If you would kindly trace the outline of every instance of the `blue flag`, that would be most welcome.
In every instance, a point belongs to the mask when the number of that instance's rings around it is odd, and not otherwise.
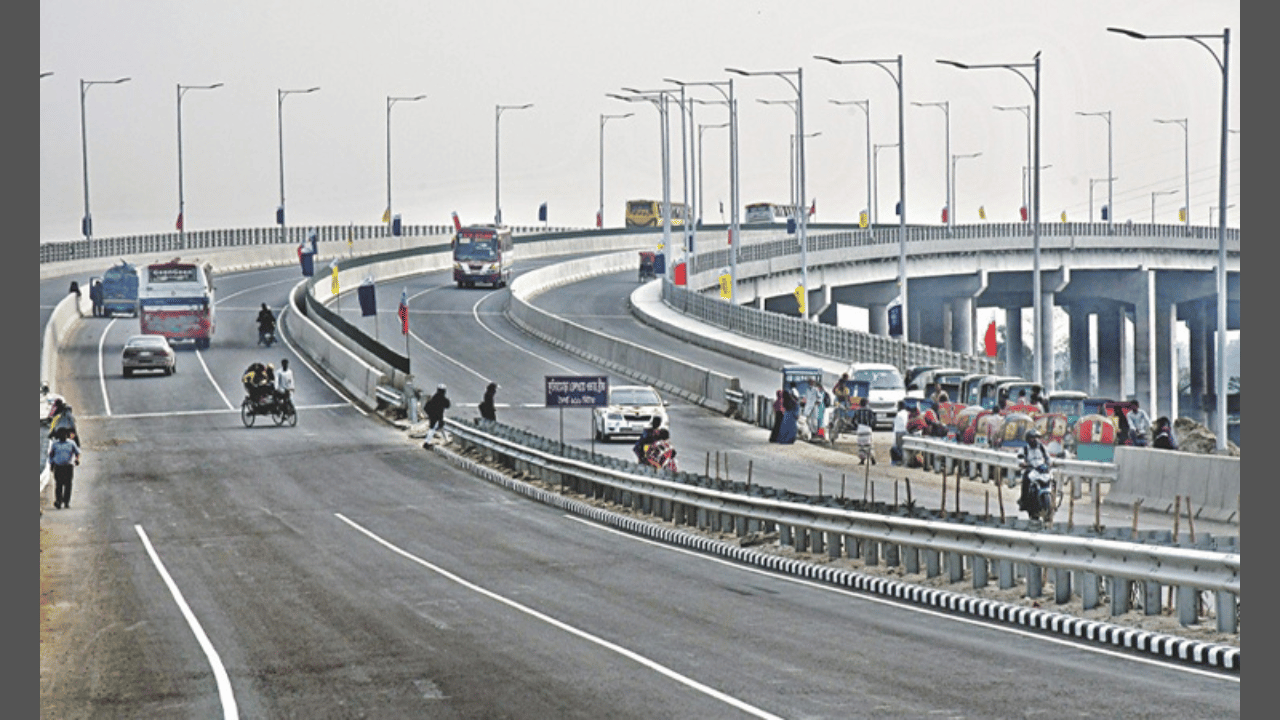
[[[547,203],[545,202],[541,204],[539,209],[538,220],[546,222],[547,218]]]

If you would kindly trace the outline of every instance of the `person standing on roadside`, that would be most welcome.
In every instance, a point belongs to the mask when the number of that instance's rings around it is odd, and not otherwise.
[[[1130,435],[1134,446],[1143,447],[1148,446],[1148,434],[1152,428],[1150,418],[1141,408],[1138,399],[1133,399],[1132,407],[1127,414]]]
[[[872,435],[876,420],[874,411],[867,404],[867,397],[859,398],[859,408],[853,412],[852,421],[856,429],[856,435],[859,449],[860,465],[865,464],[869,459],[872,466],[877,462],[873,452]]]
[[[481,418],[486,421],[491,422],[496,422],[496,413],[494,399],[498,387],[497,383],[490,382],[487,386],[484,396],[478,407]]]
[[[910,418],[910,414],[904,401],[897,402],[897,411],[893,423],[894,443],[892,455],[892,464],[896,466],[903,464],[905,459],[902,445],[902,441],[907,433],[908,423]]]
[[[289,360],[286,358],[281,360],[281,369],[276,373],[275,380],[275,388],[278,400],[282,400],[292,396],[294,389],[294,383],[293,374],[289,367]]]
[[[432,440],[437,431],[440,432],[445,442],[449,442],[450,438],[444,428],[444,412],[452,405],[446,395],[446,388],[445,384],[439,384],[435,393],[424,405],[424,412],[427,416],[429,428],[422,448],[429,448]]]
[[[55,482],[55,496],[54,509],[69,508],[74,471],[74,467],[80,464],[80,451],[79,446],[68,438],[68,431],[59,428],[55,436],[55,440],[50,444],[48,456],[49,463],[52,468]]]

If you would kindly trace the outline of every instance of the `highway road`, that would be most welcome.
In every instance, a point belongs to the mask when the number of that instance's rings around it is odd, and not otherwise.
[[[46,510],[41,520],[41,713],[48,717],[144,717],[737,718],[1119,716],[1224,717],[1240,715],[1239,675],[1216,673],[904,605],[709,559],[602,528],[509,493],[451,466],[390,425],[352,404],[309,368],[286,342],[268,350],[257,349],[253,319],[262,301],[279,310],[299,276],[293,267],[219,277],[218,330],[210,350],[181,349],[176,375],[120,377],[118,352],[137,320],[86,318],[60,363],[60,388],[76,408],[86,444],[70,510]],[[394,312],[403,286],[411,298],[409,350],[420,386],[448,385],[453,417],[472,417],[487,381],[500,383],[498,419],[555,437],[559,418],[542,408],[543,374],[599,374],[599,367],[531,340],[502,317],[506,290],[457,290],[443,273],[379,287],[378,335],[388,344],[403,342]],[[714,447],[731,450],[735,469],[754,461],[757,482],[803,482],[820,448],[768,446],[761,431],[674,399],[670,411],[686,464]],[[293,428],[241,424],[239,376],[251,361],[287,358],[295,367],[299,423]],[[550,294],[545,301],[571,310],[584,321],[640,334],[622,299],[635,280],[619,274]],[[589,444],[589,417],[565,413],[565,439]],[[64,277],[42,282],[41,309],[65,294]],[[625,458],[628,443],[606,447]]]

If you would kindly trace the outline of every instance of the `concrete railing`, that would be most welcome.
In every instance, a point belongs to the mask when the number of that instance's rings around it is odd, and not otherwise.
[[[725,394],[727,390],[740,391],[740,383],[738,379],[651,349],[595,331],[537,308],[529,301],[536,295],[558,286],[601,275],[611,274],[638,267],[636,252],[623,252],[561,263],[526,273],[511,284],[511,302],[506,314],[521,328],[548,343],[577,354],[605,367],[688,400],[724,412],[729,406]]]
[[[1041,569],[1052,570],[1055,603],[1070,602],[1075,587],[1088,610],[1099,603],[1097,578],[1110,578],[1113,616],[1129,611],[1130,583],[1145,583],[1148,614],[1158,613],[1162,587],[1179,587],[1179,615],[1184,624],[1196,623],[1200,591],[1217,593],[1219,631],[1237,632],[1236,604],[1240,593],[1240,554],[1155,545],[1048,532],[1026,532],[1003,528],[857,511],[821,503],[805,503],[722,489],[720,484],[687,475],[641,471],[633,464],[607,460],[579,450],[568,456],[537,447],[525,436],[506,438],[502,426],[480,426],[446,420],[462,449],[474,448],[501,467],[571,489],[588,497],[602,498],[674,523],[726,529],[742,537],[750,532],[779,532],[780,542],[802,552],[827,553],[832,559],[841,557],[842,547],[850,558],[862,557],[868,565],[904,563],[906,572],[919,573],[922,555],[928,577],[940,574],[940,556],[946,556],[951,582],[961,581],[967,563],[975,589],[989,584],[988,570],[993,568],[1002,589],[1014,586],[1014,565],[1025,568],[1027,597],[1041,596]]]
[[[1106,502],[1130,506],[1141,500],[1143,510],[1170,513],[1176,512],[1223,522],[1239,522],[1241,509],[1241,470],[1239,457],[1206,455],[1150,448],[1119,446],[1115,450],[1115,463],[1120,471],[1106,498]]]

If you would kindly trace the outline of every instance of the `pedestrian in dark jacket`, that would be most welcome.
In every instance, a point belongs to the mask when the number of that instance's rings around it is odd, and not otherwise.
[[[494,402],[494,397],[498,388],[498,384],[490,382],[487,387],[482,401],[479,405],[479,412],[482,419],[491,422],[496,421],[496,414]]]
[[[439,384],[434,395],[424,403],[424,412],[428,419],[429,429],[422,447],[428,448],[436,432],[440,432],[446,443],[451,440],[444,428],[444,411],[452,405],[446,395],[446,388],[445,384]]]
[[[74,466],[80,464],[80,451],[78,445],[69,439],[69,432],[64,428],[59,428],[55,433],[55,439],[50,445],[48,453],[48,460],[53,472],[55,483],[55,496],[54,509],[69,508],[74,470]]]

